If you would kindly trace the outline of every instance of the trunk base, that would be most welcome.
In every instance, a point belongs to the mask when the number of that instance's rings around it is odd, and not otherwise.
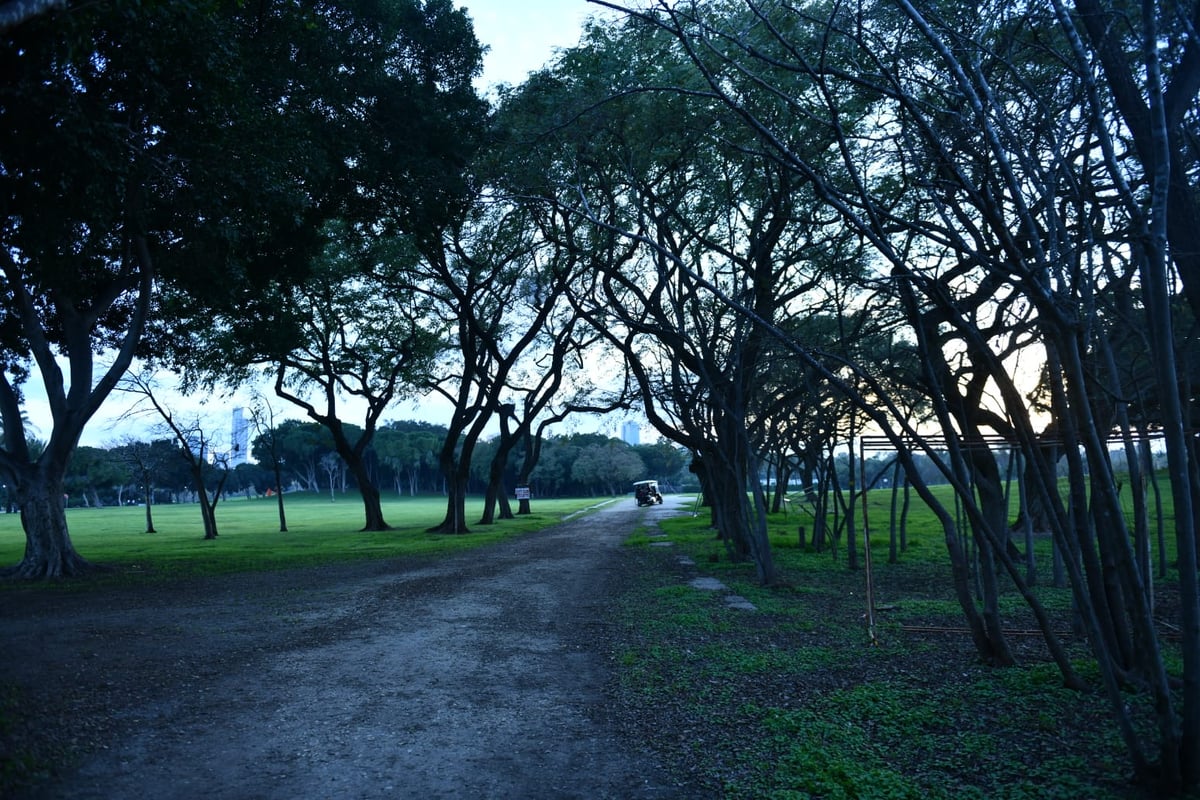
[[[113,568],[88,561],[72,551],[62,557],[41,559],[27,556],[16,565],[0,570],[0,579],[38,581],[80,577],[97,573],[112,572]]]

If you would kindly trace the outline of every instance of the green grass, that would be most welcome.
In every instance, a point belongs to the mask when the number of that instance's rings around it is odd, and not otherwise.
[[[197,504],[158,505],[152,509],[156,533],[146,534],[144,507],[72,508],[66,513],[74,548],[88,561],[115,568],[112,576],[100,580],[136,580],[138,575],[159,580],[254,570],[272,570],[339,561],[444,554],[476,547],[554,524],[566,516],[596,504],[594,499],[543,499],[532,502],[533,513],[490,525],[470,525],[471,534],[459,536],[427,533],[444,517],[446,501],[443,497],[385,497],[383,511],[392,531],[362,533],[363,509],[357,494],[340,495],[332,503],[328,495],[290,494],[285,502],[288,532],[279,532],[278,507],[273,499],[226,498],[217,507],[218,538],[206,541]],[[24,551],[24,537],[17,514],[0,514],[0,565],[18,563]],[[468,499],[467,520],[477,520],[482,512],[482,499]]]
[[[936,518],[926,508],[914,489],[911,493],[911,508],[907,527],[911,546],[931,548],[937,556],[944,555],[943,532]],[[874,489],[868,493],[868,516],[873,533],[871,546],[886,549],[888,527],[891,515],[892,489]],[[791,513],[773,516],[775,528],[780,532],[780,544],[786,547],[795,545],[797,525],[806,525],[810,538],[813,527],[811,508],[803,499],[801,494],[793,493],[790,497],[796,498],[790,505]],[[1168,561],[1174,561],[1174,505],[1168,477],[1164,472],[1159,472],[1156,478],[1162,497],[1162,514],[1167,533],[1166,541]],[[1120,487],[1119,496],[1128,528],[1131,532],[1134,527],[1134,503],[1131,485],[1127,473],[1119,473],[1115,476]],[[953,489],[948,485],[935,485],[930,487],[930,493],[953,515],[955,502]],[[1149,506],[1151,534],[1152,539],[1158,535],[1154,494],[1148,489],[1146,501]],[[1018,513],[1020,492],[1015,480],[1011,490],[1009,522],[1015,521]],[[1059,493],[1065,499],[1068,493],[1068,482],[1066,478],[1059,478]],[[862,520],[862,507],[856,506],[856,526],[861,532]],[[1049,552],[1049,541],[1043,538],[1045,553]]]
[[[886,516],[875,515],[880,532],[872,537],[878,617],[878,645],[871,644],[865,624],[865,571],[847,569],[844,554],[815,553],[796,546],[797,515],[772,517],[773,554],[783,581],[768,588],[756,584],[752,564],[731,563],[703,513],[664,520],[659,526],[674,546],[654,549],[640,536],[626,542],[636,557],[672,566],[651,571],[623,600],[620,617],[626,640],[617,660],[622,688],[633,705],[651,705],[672,720],[669,729],[687,731],[687,736],[658,742],[669,760],[681,760],[709,793],[730,799],[821,800],[949,800],[957,798],[1143,800],[1153,795],[1129,783],[1129,763],[1104,693],[1068,691],[1037,637],[1013,637],[1020,665],[1002,669],[982,666],[966,634],[913,634],[910,625],[962,626],[962,613],[953,597],[942,532],[917,509],[910,531],[910,547],[894,565],[886,562]],[[700,591],[679,580],[674,566],[682,554],[696,562],[690,573],[714,577],[757,607],[752,613],[726,606],[721,593]],[[1034,626],[1022,599],[1010,588],[1000,602],[1006,627],[1028,629]],[[1064,629],[1069,629],[1069,591],[1039,584],[1037,591]],[[1075,668],[1098,689],[1098,673],[1083,641],[1067,639]],[[1130,689],[1129,704],[1147,708],[1148,698]]]

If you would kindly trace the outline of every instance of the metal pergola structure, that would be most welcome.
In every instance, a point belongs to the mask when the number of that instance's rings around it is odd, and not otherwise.
[[[868,630],[872,645],[878,644],[875,626],[875,616],[870,534],[867,506],[865,500],[862,505],[863,512],[866,590]],[[960,450],[997,449],[1012,449],[1021,446],[1015,439],[997,434],[989,434],[960,440],[955,444]],[[901,446],[910,452],[915,451],[934,450],[947,451],[951,450],[948,438],[944,435],[922,437],[906,434],[899,437]],[[894,452],[899,449],[891,437],[880,435],[860,437],[860,453],[865,454],[871,452]],[[1124,446],[1129,438],[1139,443],[1163,438],[1163,432],[1155,430],[1144,433],[1134,431],[1128,435],[1111,433],[1105,440],[1111,445]],[[1037,445],[1047,447],[1065,447],[1067,443],[1060,437],[1038,438]],[[865,486],[865,457],[860,462],[860,483]],[[1185,435],[1196,436],[1197,430],[1186,430]]]
[[[1016,439],[997,434],[990,434],[958,440],[957,445],[960,449],[1003,449],[1020,447],[1020,443]],[[950,450],[950,445],[945,435],[917,436],[905,434],[899,438],[905,450],[912,451],[928,449],[939,450]],[[898,449],[890,437],[879,435],[860,437],[862,452],[883,452],[894,451]],[[1153,430],[1145,433],[1131,432],[1128,436],[1136,442],[1159,440],[1165,436],[1161,431]],[[1065,447],[1066,443],[1061,436],[1047,438],[1039,438],[1036,443],[1040,447]],[[1111,432],[1106,438],[1107,444],[1124,446],[1126,439],[1125,435]],[[1189,429],[1184,435],[1194,436],[1197,432]]]

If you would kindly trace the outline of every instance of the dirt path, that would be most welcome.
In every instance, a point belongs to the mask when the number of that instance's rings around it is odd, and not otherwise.
[[[640,509],[624,499],[546,531],[439,562],[374,563],[197,581],[178,587],[42,593],[15,591],[0,599],[0,683],[25,687],[44,704],[45,717],[31,724],[68,726],[92,752],[74,768],[25,793],[29,798],[239,798],[662,798],[682,796],[636,741],[623,741],[606,715],[608,611],[624,577],[620,542],[641,521],[669,512],[670,506]]]

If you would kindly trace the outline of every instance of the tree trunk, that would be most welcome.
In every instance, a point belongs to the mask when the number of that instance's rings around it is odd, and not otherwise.
[[[454,475],[448,477],[446,483],[447,491],[447,507],[446,516],[440,524],[428,529],[430,533],[465,534],[471,532],[466,523],[465,510],[465,501],[467,490],[467,476],[459,473],[467,470],[456,470]]]
[[[275,461],[274,466],[275,488],[278,508],[279,522],[279,532],[288,532],[284,504],[281,467],[278,461]]]
[[[896,460],[893,469],[890,499],[889,546],[889,553],[888,564],[898,564],[898,516],[901,470],[899,460]]]
[[[390,526],[386,522],[383,515],[381,503],[381,496],[379,490],[372,484],[359,482],[359,486],[364,506],[365,524],[361,531],[383,531],[390,530]]]
[[[200,506],[205,540],[210,540],[218,538],[218,530],[215,515],[216,500],[210,500],[204,480],[204,462],[197,459],[191,465],[191,471],[196,501]]]
[[[784,510],[787,481],[786,456],[780,454],[777,462],[769,467],[770,471],[774,473],[775,479],[775,484],[774,491],[772,495],[771,508],[772,513],[778,513]]]
[[[973,535],[979,551],[979,575],[984,597],[983,617],[992,645],[992,662],[999,666],[1012,666],[1015,660],[1004,636],[999,607],[999,592],[995,543],[1007,540],[1007,523],[1008,499],[1003,487],[1000,471],[992,451],[981,443],[974,443],[968,447],[967,457],[983,518],[973,526]]]
[[[488,484],[486,489],[484,508],[479,524],[493,524],[496,517],[496,509],[499,504],[501,519],[513,519],[513,514],[509,505],[503,479],[510,453],[518,441],[518,437],[512,434],[509,424],[509,419],[515,416],[515,405],[506,404],[501,407],[499,415],[500,429],[500,438],[497,448],[489,465]]]
[[[504,491],[502,476],[497,476],[495,463],[493,462],[491,472],[485,493],[484,508],[478,523],[482,525],[489,525],[494,524],[496,517],[496,511],[500,498]]]
[[[741,513],[739,497],[742,488],[736,486],[732,488],[724,484],[708,493],[712,504],[712,516],[715,521],[718,534],[726,546],[727,553],[731,560],[736,563],[750,559],[749,543],[742,528],[745,516]]]
[[[218,538],[219,534],[215,517],[215,509],[204,486],[202,485],[197,487],[197,499],[201,509],[202,518],[204,529],[204,540],[212,540]]]
[[[858,569],[858,548],[855,506],[858,500],[858,493],[859,489],[856,485],[857,471],[856,462],[862,455],[856,456],[854,448],[853,414],[851,420],[851,426],[847,444],[848,470],[847,490],[848,500],[845,517],[846,535],[847,568],[853,571]],[[860,487],[863,493],[862,502],[866,502],[865,494],[866,486]],[[869,535],[864,531],[864,536]]]
[[[16,565],[4,571],[7,576],[36,580],[40,579],[70,577],[85,574],[95,570],[96,566],[85,560],[75,551],[68,532],[61,481],[44,474],[42,470],[31,468],[27,475],[18,476],[17,493],[22,525],[26,536],[26,546],[23,559]]]
[[[805,492],[809,495],[814,508],[812,543],[814,552],[820,553],[824,551],[828,537],[827,528],[827,518],[830,493],[825,471],[818,468],[817,474],[818,478],[815,491],[810,488],[812,484],[806,484]]]
[[[148,480],[144,480],[145,489],[144,500],[146,525],[145,530],[146,533],[157,533],[153,523],[152,514],[153,486]]]
[[[212,540],[218,538],[219,534],[215,517],[215,511],[205,491],[199,494],[199,500],[205,532],[204,540]]]
[[[458,433],[450,431],[439,453],[439,464],[443,477],[443,486],[447,499],[447,512],[442,522],[427,531],[437,533],[461,534],[470,533],[465,516],[465,501],[469,478],[470,457],[472,448],[470,443],[464,442],[460,451],[456,446],[459,440]]]
[[[711,498],[715,525],[733,561],[753,560],[759,581],[765,585],[772,583],[776,578],[765,522],[766,516],[766,502],[761,483],[753,473],[748,462],[736,457],[740,453],[749,453],[749,442],[743,437],[739,438],[739,431],[733,430],[726,439],[724,449],[710,452],[702,459],[698,459],[708,480],[706,485],[702,482],[707,496]],[[747,481],[751,482],[751,492],[747,493]]]
[[[364,459],[355,451],[350,451],[348,459],[345,453],[340,454],[357,482],[364,506],[365,524],[361,531],[385,531],[390,529],[383,516],[380,492],[371,479]]]
[[[759,582],[765,586],[774,584],[777,579],[770,543],[767,521],[767,500],[761,485],[755,476],[752,484],[751,501],[746,501],[747,516],[746,533]]]
[[[517,486],[530,488],[529,495],[532,495],[531,475],[540,457],[541,445],[541,439],[540,435],[535,436],[527,425],[522,435],[525,446],[524,456],[517,478]],[[526,515],[531,514],[531,501],[529,496],[519,497],[517,515]]]

